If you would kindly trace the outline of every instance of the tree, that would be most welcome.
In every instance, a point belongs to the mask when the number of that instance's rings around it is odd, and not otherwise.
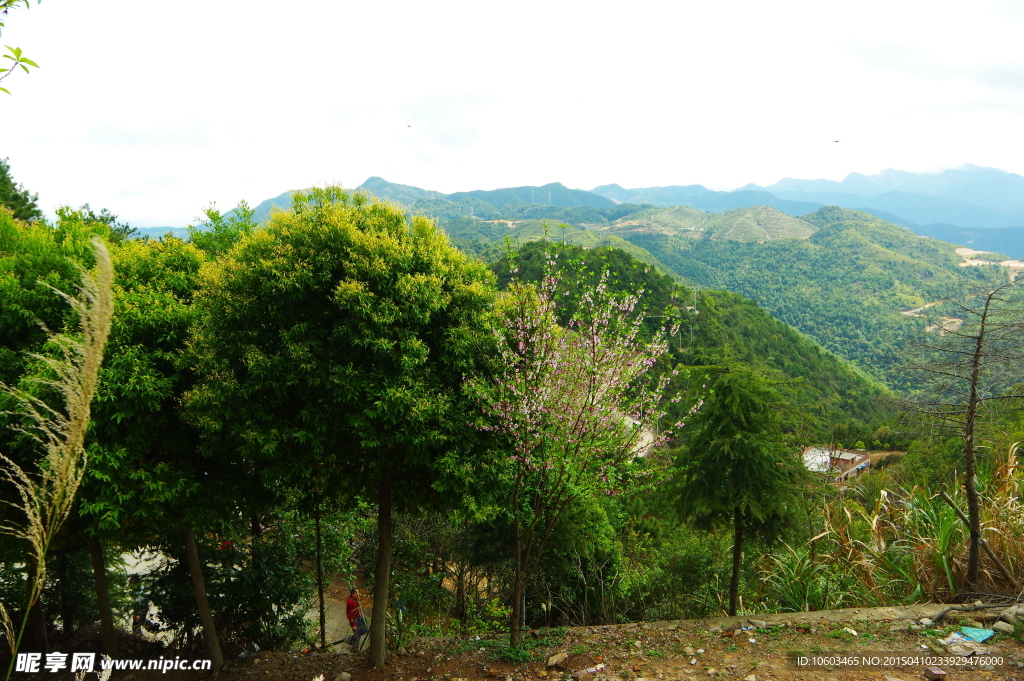
[[[7,159],[0,160],[0,205],[4,206],[11,210],[15,218],[26,221],[39,219],[43,216],[37,204],[38,195],[31,193],[20,184],[16,184],[10,173],[10,167]]]
[[[202,318],[195,328],[193,345],[202,380],[188,398],[195,420],[210,438],[219,438],[242,454],[269,489],[288,488],[324,500],[345,496],[366,498],[377,506],[378,555],[375,569],[370,658],[373,665],[382,666],[392,553],[391,520],[393,507],[440,503],[431,484],[438,474],[437,460],[446,452],[462,450],[470,403],[462,391],[463,377],[476,371],[485,315],[493,297],[486,270],[450,246],[445,236],[426,218],[408,218],[394,206],[332,187],[294,193],[292,211],[274,213],[266,227],[247,235],[205,272],[197,303]]]
[[[679,517],[707,529],[732,525],[734,538],[728,615],[736,615],[743,544],[749,540],[772,541],[794,523],[807,477],[802,461],[782,439],[780,419],[780,395],[765,377],[746,368],[726,367],[709,376],[703,405],[689,424],[691,428],[685,439],[687,444],[676,457],[676,474],[670,491]]]
[[[977,451],[976,438],[979,416],[987,402],[1023,397],[1010,391],[1013,385],[1021,381],[1020,367],[1024,357],[1024,301],[1018,280],[1012,280],[999,286],[980,290],[960,298],[950,298],[944,302],[963,317],[962,326],[948,321],[960,317],[945,317],[929,328],[935,333],[934,339],[919,344],[911,366],[933,378],[926,389],[929,397],[909,405],[910,409],[936,419],[943,430],[957,434],[963,442],[964,483],[968,508],[969,542],[966,582],[969,587],[977,583],[980,567],[981,519],[977,480]]]
[[[525,587],[541,562],[543,551],[558,520],[572,503],[597,495],[617,495],[643,469],[634,462],[670,435],[656,436],[651,432],[660,414],[658,408],[668,377],[652,378],[647,371],[668,348],[664,332],[651,341],[640,339],[645,314],[636,308],[641,293],[616,296],[609,292],[606,270],[595,287],[582,289],[565,329],[558,325],[559,307],[565,295],[560,295],[554,257],[549,253],[545,274],[539,288],[514,282],[499,302],[499,320],[495,332],[500,354],[499,368],[491,381],[473,382],[489,419],[479,427],[505,436],[512,445],[508,463],[508,509],[513,527],[515,569],[510,634],[510,645],[518,647]]]

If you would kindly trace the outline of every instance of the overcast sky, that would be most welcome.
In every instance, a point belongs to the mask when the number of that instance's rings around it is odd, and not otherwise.
[[[874,173],[886,167],[933,172],[971,162],[1024,174],[1024,60],[1019,47],[1024,29],[1024,3],[1016,0],[807,2],[632,2],[521,0],[513,3],[383,0],[368,2],[213,0],[190,4],[132,0],[48,0],[11,11],[0,43],[19,46],[43,68],[4,80],[14,96],[0,95],[4,116],[0,147],[16,179],[36,193],[47,212],[61,204],[105,206],[135,226],[182,226],[213,200],[224,210],[243,198],[254,204],[290,189],[335,182],[354,188],[370,176],[447,192],[553,182],[586,189],[612,182],[628,187],[701,183],[716,190],[771,183],[785,177],[842,179],[850,171]]]

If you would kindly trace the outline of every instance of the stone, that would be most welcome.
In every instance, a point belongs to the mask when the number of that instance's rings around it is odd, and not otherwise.
[[[351,681],[351,674],[347,672],[341,672],[335,676],[335,681]]]
[[[921,618],[919,621],[920,624],[926,627],[931,627],[934,623],[934,621],[930,618],[924,617],[926,618]]]
[[[982,665],[980,668],[981,671],[995,671],[995,666],[985,664],[987,665]]]
[[[936,667],[927,667],[924,672],[925,678],[931,681],[938,681],[946,679],[946,672],[940,668]]]
[[[717,675],[718,671],[718,670],[714,668],[709,668],[706,673],[709,677],[713,677]]]
[[[692,656],[695,654],[695,650],[692,647],[688,646],[683,648],[686,655]]]
[[[553,667],[557,666],[564,661],[569,657],[568,653],[561,652],[553,655],[548,658],[546,662],[546,667]]]
[[[710,628],[709,633],[715,634],[719,634],[723,631],[721,627],[715,627],[711,629]]]
[[[1011,606],[999,614],[999,619],[1011,625],[1016,625],[1019,620],[1017,616],[1017,606]]]
[[[768,623],[764,621],[760,620],[750,619],[748,621],[750,625],[758,629],[768,628]]]
[[[1008,634],[1014,632],[1014,626],[1011,624],[1004,621],[999,621],[994,623],[991,627],[994,631],[1001,633]]]
[[[743,681],[757,681],[756,676],[757,675],[751,674],[744,677]]]

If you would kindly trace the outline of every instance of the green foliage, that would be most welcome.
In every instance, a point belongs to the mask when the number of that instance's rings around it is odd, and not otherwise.
[[[671,491],[680,517],[690,520],[698,526],[713,527],[728,525],[737,513],[742,515],[747,535],[769,542],[783,535],[803,505],[801,495],[808,475],[802,463],[782,438],[780,423],[781,396],[763,376],[744,368],[728,367],[708,377],[707,392],[702,405],[687,425],[686,448],[675,457],[677,475]]]
[[[7,68],[0,68],[0,77],[0,81],[6,78],[18,68],[22,69],[25,73],[29,73],[29,66],[35,68],[39,68],[38,64],[34,61],[24,56],[21,48],[17,47],[5,46],[9,54],[1,55],[6,59],[10,59],[13,63]],[[0,91],[11,94],[9,90],[4,87],[0,87]]]
[[[38,195],[31,193],[20,184],[16,184],[10,173],[10,167],[7,159],[0,160],[0,205],[12,211],[14,218],[27,221],[42,219],[42,213],[37,204]]]
[[[265,228],[246,235],[215,264],[205,269],[197,304],[203,322],[195,328],[195,358],[205,379],[188,395],[194,420],[209,436],[231,444],[254,463],[269,487],[281,481],[319,487],[343,483],[356,493],[364,493],[366,482],[388,477],[408,481],[396,490],[401,498],[430,497],[431,465],[436,454],[459,443],[465,420],[453,417],[461,407],[461,378],[475,360],[481,317],[490,299],[485,270],[448,246],[446,238],[422,217],[410,222],[394,207],[332,188],[294,194],[293,211],[275,213]],[[292,457],[300,454],[309,464],[297,468]]]
[[[220,256],[226,252],[244,236],[252,233],[258,225],[255,219],[255,209],[250,208],[245,201],[241,201],[236,207],[226,215],[221,214],[213,203],[204,210],[205,220],[198,225],[188,227],[189,241],[201,250],[213,256]]]

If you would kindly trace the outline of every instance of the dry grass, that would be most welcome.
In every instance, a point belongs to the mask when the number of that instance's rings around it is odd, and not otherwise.
[[[46,576],[46,555],[53,538],[69,514],[85,471],[87,459],[83,441],[90,421],[90,406],[97,387],[99,371],[112,319],[112,265],[106,247],[98,240],[93,240],[97,265],[95,274],[83,270],[78,295],[73,296],[54,290],[71,306],[79,321],[79,334],[47,333],[50,345],[56,349],[56,356],[30,355],[46,369],[48,375],[25,379],[31,386],[56,393],[63,403],[63,410],[55,408],[27,390],[0,384],[0,390],[13,398],[17,406],[13,413],[23,417],[23,425],[15,428],[36,442],[41,456],[35,472],[28,473],[5,455],[0,454],[0,476],[17,490],[18,500],[8,503],[25,516],[21,522],[10,521],[0,525],[0,531],[27,541],[30,547],[30,559],[36,567],[24,618],[16,637],[7,611],[0,609],[0,616],[13,656],[24,630],[29,610],[40,597]]]
[[[1021,486],[1018,460],[1019,442],[997,453],[993,474],[979,483],[983,536],[1008,570],[1013,581],[1008,581],[984,553],[978,583],[966,585],[968,529],[942,497],[918,487],[907,490],[883,490],[867,505],[848,497],[824,507],[824,531],[813,540],[814,547],[789,547],[766,560],[760,567],[767,598],[790,610],[802,602],[813,608],[875,606],[924,601],[972,600],[980,594],[1018,599],[1024,585],[1024,505],[1021,501]],[[960,509],[967,509],[962,488],[948,492]]]

